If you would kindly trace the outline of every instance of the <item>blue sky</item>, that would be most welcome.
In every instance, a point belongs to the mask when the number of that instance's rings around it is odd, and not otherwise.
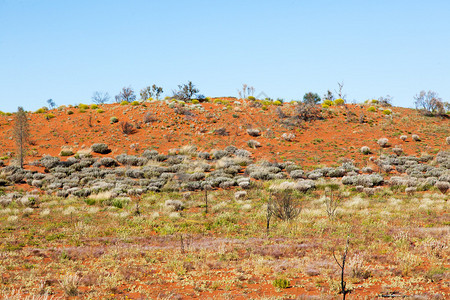
[[[237,90],[244,82],[256,88],[255,94],[262,92],[273,98],[301,99],[306,92],[312,91],[323,95],[328,89],[335,90],[338,82],[343,82],[348,102],[391,95],[395,106],[413,107],[413,97],[421,90],[434,90],[446,101],[450,101],[450,24],[448,20],[450,1],[300,1],[244,1],[140,1],[136,0],[120,1],[0,0],[0,111],[15,111],[19,105],[30,111],[46,105],[46,99],[52,98],[58,105],[67,104],[90,103],[94,91],[108,92],[113,97],[125,86],[131,86],[136,92],[148,85],[156,84],[164,88],[164,95],[171,95],[176,86],[191,80],[205,96],[238,96]]]

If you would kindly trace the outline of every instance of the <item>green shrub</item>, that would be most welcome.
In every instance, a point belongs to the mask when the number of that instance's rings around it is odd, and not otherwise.
[[[136,100],[136,101],[131,102],[132,107],[133,106],[136,106],[140,104],[140,102]]]
[[[119,209],[123,208],[125,203],[124,202],[122,199],[118,199],[116,198],[114,199],[113,199],[111,203],[112,205],[113,206],[117,208],[121,208]]]
[[[45,108],[47,107],[41,107],[43,108],[39,108],[39,109],[34,112],[36,113],[44,113],[48,111],[49,110]]]
[[[376,110],[377,109],[373,106],[370,106],[367,110],[371,112],[375,112]]]
[[[372,98],[371,103],[376,104],[380,103],[379,102],[378,100],[374,99],[373,100]]]
[[[256,99],[254,96],[248,96],[248,100],[253,101],[257,100]]]
[[[324,100],[323,103],[322,107],[323,106],[325,105],[328,106],[328,107],[333,105],[333,101],[329,100]]]
[[[218,104],[222,103],[222,100],[218,99],[214,99],[213,102],[214,103]]]
[[[393,112],[389,109],[386,109],[381,112],[385,115],[389,115]]]
[[[337,106],[343,105],[345,102],[343,99],[339,98],[335,100],[334,99],[334,104]]]
[[[81,111],[81,109],[84,110],[91,108],[88,106],[90,105],[85,104],[79,104],[78,107]]]
[[[113,124],[118,122],[119,121],[118,118],[113,116],[113,117],[110,118],[110,123]]]
[[[84,108],[80,109],[79,110],[80,113],[85,113],[86,111],[86,109],[82,109]]]
[[[122,105],[127,105],[130,103],[126,101],[123,101],[119,104]]]
[[[70,110],[66,112],[68,113],[66,114],[71,115],[75,113],[71,110]]]
[[[97,109],[97,113],[102,113],[105,111],[102,109]]]
[[[195,99],[193,99],[192,102],[194,104],[199,104],[199,100]]]
[[[277,100],[273,102],[274,105],[281,106],[282,104],[282,102],[278,100]]]
[[[47,113],[49,114],[45,114],[44,116],[47,120],[51,119],[55,117],[55,115],[51,113]]]
[[[268,107],[266,106],[262,106],[262,110],[266,111],[267,109],[268,111]]]
[[[94,104],[93,104],[89,107],[92,109],[98,109],[98,105]]]
[[[64,149],[60,151],[60,156],[72,156],[74,154],[72,150],[68,149]]]
[[[5,112],[1,111],[0,110],[0,115],[6,115]]]
[[[273,281],[273,285],[275,288],[284,289],[288,288],[290,286],[290,282],[286,279],[282,278],[278,278],[280,279],[276,279]]]
[[[88,198],[84,200],[87,205],[95,205],[96,203],[96,201],[97,200]]]

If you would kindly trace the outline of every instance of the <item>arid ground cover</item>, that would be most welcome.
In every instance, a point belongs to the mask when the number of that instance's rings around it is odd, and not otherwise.
[[[191,104],[167,100],[128,104],[81,105],[28,113],[30,140],[23,170],[15,165],[16,147],[13,136],[14,115],[0,115],[0,277],[0,295],[7,299],[57,299],[61,298],[104,299],[342,299],[341,273],[342,256],[349,241],[344,274],[348,299],[365,299],[401,297],[409,299],[447,299],[450,295],[450,218],[449,214],[450,156],[450,129],[448,117],[423,116],[413,109],[380,106],[376,103],[324,106],[305,113],[298,104],[218,98],[205,103]]]

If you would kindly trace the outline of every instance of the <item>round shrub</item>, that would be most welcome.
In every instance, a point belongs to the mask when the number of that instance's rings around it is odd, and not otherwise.
[[[75,113],[71,110],[70,110],[66,112],[68,113],[66,114],[71,115]]]
[[[389,142],[387,138],[380,138],[377,142],[377,143],[379,146],[385,148],[383,147],[387,147],[389,146]]]
[[[94,104],[91,104],[90,108],[93,109],[98,109],[99,108],[98,105]]]
[[[339,106],[344,104],[345,102],[343,99],[339,98],[335,100],[334,103],[336,106]]]
[[[122,105],[127,105],[130,103],[126,101],[123,101],[119,104]]]
[[[407,137],[406,135],[401,135],[400,138],[402,141],[406,141]]]
[[[376,110],[377,109],[373,106],[370,106],[367,110],[371,112],[375,112]]]
[[[64,149],[60,151],[60,156],[71,156],[75,153],[70,149]]]
[[[102,109],[97,109],[97,113],[102,113],[105,111]]]
[[[79,109],[83,109],[84,110],[89,109],[89,105],[85,104],[79,104],[78,107]]]
[[[393,112],[389,109],[386,109],[381,112],[385,115],[389,115]]]
[[[140,102],[136,100],[136,101],[131,102],[132,107],[133,106],[136,106],[140,104]]]
[[[256,137],[261,135],[260,130],[256,129],[247,129],[247,133],[251,136]]]
[[[39,109],[34,112],[36,113],[44,113],[49,110],[47,109],[49,108],[43,107],[41,108],[39,108]]]
[[[118,122],[119,121],[117,117],[111,117],[110,119],[110,123],[113,124]]]
[[[257,99],[253,96],[248,96],[248,98],[247,99],[251,101],[255,101]]]
[[[368,146],[364,146],[360,148],[361,153],[362,153],[366,155],[370,154],[371,152],[370,148]]]
[[[273,102],[274,105],[281,106],[282,104],[282,102],[278,100],[277,100]]]
[[[92,151],[96,153],[105,154],[110,152],[110,150],[106,144],[102,143],[96,143],[91,146]]]
[[[330,100],[324,100],[323,105],[321,106],[325,106],[324,105],[328,107],[328,106],[332,106],[333,104],[334,103]]]
[[[195,99],[194,98],[191,102],[194,104],[199,104],[199,100]]]
[[[49,120],[50,119],[54,118],[56,116],[54,114],[50,113],[44,115],[45,119]]]

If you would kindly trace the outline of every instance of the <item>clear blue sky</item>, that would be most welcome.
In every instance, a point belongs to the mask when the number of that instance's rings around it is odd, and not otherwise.
[[[0,111],[15,111],[19,105],[30,111],[46,105],[46,99],[52,98],[58,105],[67,104],[90,103],[94,91],[110,92],[112,99],[123,86],[131,86],[138,94],[140,89],[154,83],[164,88],[164,95],[170,95],[177,85],[191,80],[205,96],[237,96],[237,89],[244,83],[254,86],[257,94],[263,91],[271,98],[301,99],[305,92],[312,91],[322,96],[328,89],[337,89],[337,82],[343,81],[348,102],[377,98],[388,94],[394,97],[394,106],[413,107],[413,96],[421,90],[434,90],[446,101],[450,101],[450,1],[393,1],[335,1],[303,1],[299,0],[259,1],[232,0],[222,1],[124,1],[0,0]]]

